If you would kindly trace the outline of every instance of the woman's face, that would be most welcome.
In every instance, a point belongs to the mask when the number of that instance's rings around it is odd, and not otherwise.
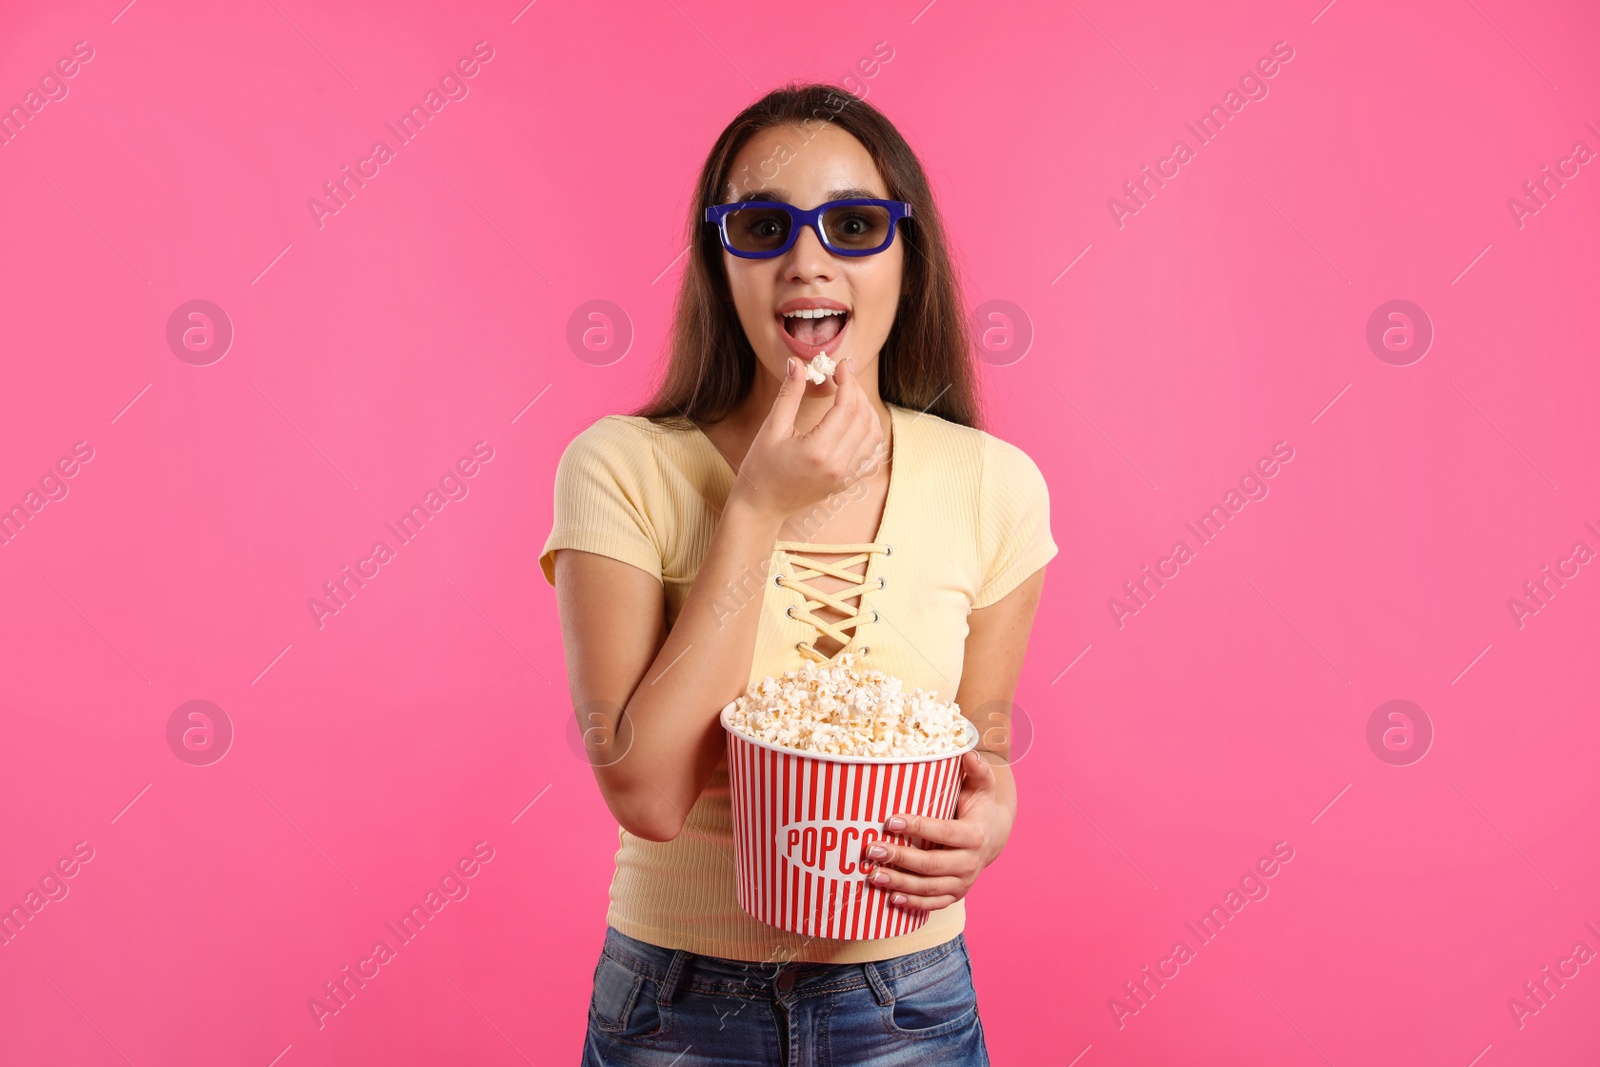
[[[822,245],[813,227],[805,226],[788,252],[770,259],[745,259],[724,251],[724,262],[739,319],[762,367],[781,382],[790,355],[806,363],[820,350],[836,361],[853,356],[855,372],[865,381],[876,380],[876,359],[889,334],[901,292],[904,233],[897,233],[889,248],[878,254],[856,257],[835,256]],[[812,132],[792,125],[769,128],[752,137],[733,161],[734,186],[722,193],[725,204],[759,191],[803,210],[842,198],[891,198],[870,154],[853,136],[828,122]],[[805,320],[783,313],[818,306],[845,314]],[[831,377],[820,384],[806,383],[808,396],[828,396],[838,388]]]

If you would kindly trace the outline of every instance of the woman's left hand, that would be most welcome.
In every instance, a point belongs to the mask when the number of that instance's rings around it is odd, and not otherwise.
[[[963,755],[964,780],[959,794],[955,819],[944,820],[915,815],[893,815],[885,825],[889,832],[913,836],[944,847],[923,848],[881,840],[867,850],[864,858],[879,865],[867,878],[871,885],[892,893],[891,902],[907,908],[935,911],[946,907],[967,895],[982,870],[1000,853],[1010,832],[1013,817],[998,801],[994,768],[974,750]]]

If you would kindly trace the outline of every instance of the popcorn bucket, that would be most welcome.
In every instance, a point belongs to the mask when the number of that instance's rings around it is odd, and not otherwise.
[[[977,727],[967,721],[964,745],[944,756],[895,759],[824,755],[793,750],[750,738],[728,725],[737,701],[722,709],[721,720],[728,738],[728,763],[739,904],[752,917],[786,931],[823,938],[861,940],[898,936],[921,928],[930,913],[890,903],[893,891],[867,884],[864,877],[878,865],[864,858],[865,850],[878,839],[925,848],[922,838],[883,830],[887,818],[896,813],[946,819],[954,817],[962,777],[961,758],[979,742]]]

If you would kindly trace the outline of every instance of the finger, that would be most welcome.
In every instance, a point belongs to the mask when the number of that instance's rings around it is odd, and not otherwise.
[[[853,391],[842,386],[835,392],[833,402],[818,424],[804,437],[808,440],[826,443],[836,441],[851,420],[858,404],[860,391],[859,387]],[[836,380],[842,371],[836,371]],[[831,445],[825,451],[832,452]]]
[[[881,418],[864,390],[853,376],[846,385],[855,403],[852,415],[853,424],[850,430],[840,435],[839,451],[833,456],[845,466],[847,481],[852,483],[861,477],[869,477],[879,469],[874,457],[879,453],[883,435]]]
[[[861,392],[858,376],[852,359],[847,357],[839,361],[833,374],[833,379],[836,386],[835,397],[835,402],[839,403],[848,399],[852,401],[856,400]]]
[[[798,408],[805,391],[805,382],[799,360],[791,356],[786,363],[786,377],[781,383],[773,405],[763,425],[763,432],[773,432],[786,436],[793,433]]]
[[[857,478],[869,478],[881,470],[889,458],[889,442],[881,431],[881,423],[875,435],[871,433],[872,423],[868,422],[869,436],[862,442],[854,459],[853,470]],[[876,419],[875,411],[872,418]]]
[[[956,876],[925,877],[898,871],[879,871],[868,877],[868,882],[875,888],[917,896],[936,896],[946,894],[957,896],[963,895],[971,883]],[[887,881],[875,881],[879,872],[887,875]]]
[[[858,459],[864,471],[873,475],[883,469],[890,457],[890,442],[875,409],[868,398],[864,406],[867,417],[867,423],[870,433],[859,454]]]
[[[979,753],[975,750],[966,755],[971,758],[971,764],[982,769],[965,773],[957,798],[956,817],[958,821],[968,818],[971,813],[980,809],[993,808],[998,804],[996,769],[987,761],[991,758],[1000,763],[1000,758],[992,754]]]
[[[860,401],[862,407],[870,407],[865,390],[861,383],[858,370],[853,358],[847,357],[841,366],[842,370],[847,371],[847,377],[841,381],[841,389],[853,395],[853,399]],[[835,379],[840,381],[840,375],[836,372]]]
[[[975,848],[981,846],[984,839],[984,829],[974,821],[960,819],[945,820],[919,815],[900,815],[906,822],[906,829],[899,831],[889,830],[885,824],[885,832],[918,838],[956,848]],[[883,842],[890,849],[904,847]]]
[[[893,904],[912,910],[929,911],[941,910],[951,905],[959,898],[953,895],[945,894],[929,897],[896,893],[890,898]]]
[[[976,870],[975,853],[961,849],[924,849],[909,845],[897,845],[881,840],[868,852],[867,862],[879,865],[891,865],[902,870],[933,876],[944,875],[958,875]],[[880,858],[874,855],[877,846],[887,850],[887,855]]]
[[[874,432],[878,417],[867,400],[863,398],[851,420],[841,431],[828,454],[828,461],[837,464],[843,472],[842,477],[846,486],[871,473],[872,468],[859,462],[859,458],[866,449],[864,444]]]
[[[854,381],[856,376],[853,362],[848,356],[837,362],[833,376],[837,386],[842,389],[847,381]]]
[[[836,398],[843,399],[839,394],[860,394],[861,388],[853,359],[847,357],[837,364],[833,377],[837,387]]]
[[[1005,762],[997,753],[987,753],[974,749],[964,755],[964,768],[965,773],[960,792],[964,794],[973,793],[994,792],[997,786],[997,781],[994,767],[987,758],[991,756],[998,762]]]

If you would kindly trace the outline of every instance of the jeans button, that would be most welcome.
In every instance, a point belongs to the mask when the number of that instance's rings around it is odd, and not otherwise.
[[[793,987],[795,979],[793,972],[785,970],[777,979],[776,986],[779,992],[787,992]]]

